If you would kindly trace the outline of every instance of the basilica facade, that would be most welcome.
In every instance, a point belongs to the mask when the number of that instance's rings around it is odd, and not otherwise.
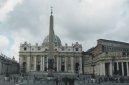
[[[49,35],[45,37],[45,38],[41,44],[36,43],[35,45],[31,45],[31,43],[25,42],[22,44],[20,44],[19,59],[20,67],[20,71],[23,72],[48,72],[49,66],[50,65],[49,60],[50,59],[52,58],[53,59],[53,63],[51,64],[53,69],[53,72],[73,73],[77,73],[81,74],[82,72],[82,45],[77,42],[76,42],[70,46],[68,44],[62,45],[60,38],[54,33],[54,18],[51,11],[50,22]]]

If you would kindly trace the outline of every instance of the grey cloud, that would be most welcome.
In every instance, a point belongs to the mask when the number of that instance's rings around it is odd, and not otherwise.
[[[16,7],[14,11],[13,11],[9,14],[8,19],[1,27],[6,29],[2,30],[3,31],[11,31],[12,33],[16,32],[20,33],[18,37],[25,37],[26,41],[29,40],[30,42],[34,42],[43,41],[43,40],[47,34],[48,36],[49,22],[50,10],[50,6],[53,5],[54,7],[53,12],[54,10],[55,28],[55,33],[61,38],[62,42],[67,42],[64,40],[68,40],[72,42],[77,41],[89,44],[89,43],[93,43],[92,46],[98,38],[105,38],[107,39],[112,38],[113,40],[117,40],[129,42],[127,39],[128,37],[129,27],[128,23],[129,13],[127,3],[124,2],[129,0],[119,1],[115,0],[116,2],[116,6],[112,6],[115,8],[108,7],[104,9],[100,8],[102,10],[99,10],[98,5],[99,1],[97,4],[93,4],[93,7],[87,2],[85,7],[82,6],[84,2],[83,0],[75,0],[77,1],[71,0],[57,0],[53,1],[39,0],[24,0],[22,4],[20,4]],[[118,23],[124,23],[124,26],[120,27]],[[122,5],[119,3],[123,1]],[[121,32],[124,34],[120,35],[120,33]],[[120,29],[116,31],[115,29]],[[118,6],[117,2],[119,2]],[[122,22],[119,21],[123,20],[122,21]]]

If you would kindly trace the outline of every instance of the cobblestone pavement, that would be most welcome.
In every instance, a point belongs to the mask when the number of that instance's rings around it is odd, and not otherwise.
[[[24,80],[23,82],[19,81],[16,83],[15,83],[12,81],[8,81],[0,80],[0,85],[55,85],[52,81],[46,82],[48,81],[35,81],[35,82],[32,80],[28,80],[30,81]],[[129,83],[117,83],[107,82],[103,82],[99,84],[95,83],[86,83],[88,82],[84,83],[83,81],[75,81],[75,84],[73,85],[129,85]],[[60,84],[58,85],[65,85],[62,83]]]
[[[42,80],[40,81],[34,81],[34,78],[31,76],[26,77],[22,82],[22,80],[20,76],[17,82],[14,82],[14,80],[6,81],[4,80],[4,76],[1,76],[0,74],[0,85],[56,85],[53,81]],[[88,83],[88,81],[85,81],[85,82],[82,80],[75,80],[75,84],[73,85],[129,85],[129,83],[116,83],[114,82],[115,83],[112,82],[107,81],[109,82],[101,82],[100,84],[94,83],[90,83],[92,82]],[[58,85],[64,85],[64,83],[59,83]],[[16,74],[15,76],[17,76]],[[67,85],[69,85],[68,83]]]

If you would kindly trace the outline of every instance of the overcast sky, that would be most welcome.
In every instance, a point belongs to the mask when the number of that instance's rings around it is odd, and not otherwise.
[[[54,16],[54,26],[55,34],[59,36],[61,40],[63,45],[67,42],[69,46],[73,43],[78,42],[83,45],[83,50],[85,51],[90,48],[96,45],[96,40],[99,39],[107,39],[125,42],[129,42],[129,0],[0,0],[0,52],[1,52],[9,57],[11,57],[11,59],[14,55],[17,61],[18,59],[18,55],[20,43],[24,43],[24,41],[26,41],[35,45],[35,43],[39,43],[41,45],[45,37],[48,35],[49,29],[50,7],[53,6]]]

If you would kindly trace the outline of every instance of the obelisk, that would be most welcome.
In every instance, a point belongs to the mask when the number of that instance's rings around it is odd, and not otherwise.
[[[48,76],[51,76],[49,77],[53,76],[54,64],[53,50],[54,45],[53,47],[54,43],[54,31],[53,26],[54,28],[53,14],[52,16],[53,13],[52,8],[51,6],[51,10],[50,21],[49,34],[49,46],[48,59]]]

